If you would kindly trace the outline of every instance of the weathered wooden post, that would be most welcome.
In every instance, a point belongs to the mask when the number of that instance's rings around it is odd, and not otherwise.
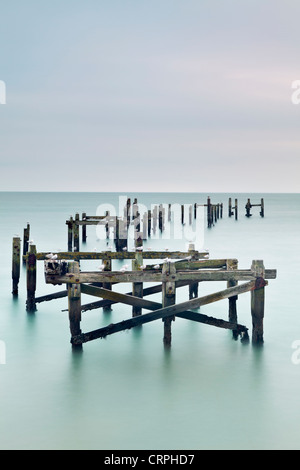
[[[223,203],[221,203],[220,206],[220,218],[224,217],[223,216]]]
[[[169,262],[164,262],[163,266],[162,273],[165,279],[162,283],[162,307],[164,308],[175,304],[176,296],[176,288],[175,281],[171,278],[176,275],[176,270],[175,263]],[[172,336],[171,331],[171,327],[172,321],[175,321],[175,316],[170,316],[163,319],[164,325],[164,333],[163,342],[166,347],[171,347],[171,340]]]
[[[148,230],[148,237],[151,236],[151,210],[148,210],[148,222],[147,226]]]
[[[157,222],[157,206],[154,206],[153,211],[153,234],[157,233],[156,232]]]
[[[194,217],[196,220],[197,216],[197,203],[194,203]]]
[[[161,203],[159,206],[159,229],[162,233],[163,227],[163,207]]]
[[[235,199],[235,220],[239,219],[238,218],[238,201],[239,200]]]
[[[28,250],[28,245],[30,233],[30,224],[28,223],[27,222],[27,226],[28,227],[24,228],[23,237],[23,256],[25,256],[27,254]],[[27,259],[23,258],[23,264],[26,264],[26,260]]]
[[[79,283],[74,283],[72,284],[68,284],[68,301],[69,319],[69,323],[70,327],[71,337],[81,334],[80,321],[81,323],[81,287]],[[68,264],[70,273],[79,274],[80,269],[79,268],[79,263],[75,261]],[[72,348],[82,348],[82,344],[77,345],[72,343]]]
[[[171,205],[169,202],[168,207],[168,220],[170,223],[171,219]]]
[[[78,252],[80,251],[79,232],[79,213],[76,213],[75,218],[75,220],[73,224],[73,228],[74,246],[74,252]]]
[[[210,228],[212,225],[212,210],[210,197],[208,197],[207,200],[207,217],[208,227]]]
[[[265,272],[263,262],[262,260],[253,260],[252,263],[251,269],[256,278],[256,289],[251,291],[251,304],[252,326],[252,342],[258,344],[263,343],[263,329],[264,309],[265,291],[264,286],[266,285],[266,281],[264,280]]]
[[[193,282],[189,284],[189,299],[197,298],[198,296],[198,282]],[[191,252],[195,250],[195,245],[192,243],[190,243],[189,246],[188,251]]]
[[[82,230],[82,242],[85,243],[86,241],[86,228],[87,228],[85,223],[83,222],[86,222],[86,213],[82,213],[82,223],[83,221]]]
[[[238,321],[236,304],[237,302],[238,296],[233,296],[228,298],[229,304],[229,309],[228,318],[229,322],[236,323]],[[226,269],[230,271],[233,271],[237,269],[238,265],[238,264],[237,260],[231,259],[226,261]],[[227,283],[227,288],[233,287],[238,285],[238,281],[234,279],[230,279]],[[234,340],[238,339],[238,331],[236,330],[232,330],[232,336]]]
[[[37,277],[36,268],[36,245],[29,245],[29,251],[27,255],[26,266],[27,290],[27,294],[26,309],[28,312],[32,312],[36,311],[35,293],[36,291],[36,275]]]
[[[68,233],[68,251],[71,252],[73,251],[73,218],[71,215],[69,221],[67,221]]]
[[[106,211],[105,214],[106,220],[105,225],[106,239],[110,238],[109,237],[109,223],[108,219],[110,215],[110,211]]]
[[[261,198],[261,209],[260,213],[261,217],[264,217],[264,200],[265,199]]]
[[[104,259],[103,262],[103,270],[104,272],[108,272],[112,270],[112,260],[110,259]],[[108,282],[103,282],[103,288],[104,288],[108,290],[112,290],[112,284]],[[112,310],[111,305],[107,305],[103,306],[103,312],[109,312]]]
[[[134,220],[134,231],[136,232],[140,232],[140,214],[137,210],[136,215],[136,216]]]
[[[193,208],[191,204],[189,207],[189,225],[193,224],[192,223]]]
[[[21,247],[21,241],[20,237],[13,237],[12,250],[12,294],[15,296],[19,295],[18,294],[18,287],[20,276],[20,269]]]
[[[126,210],[127,226],[131,225],[130,224],[130,214],[131,204],[131,200],[132,199],[128,198],[127,197]]]
[[[233,199],[229,198],[228,203],[228,215],[230,218],[233,214],[232,209],[232,200]]]
[[[250,210],[252,206],[250,200],[251,199],[248,199],[246,205],[245,204],[246,214],[244,214],[248,217],[250,217],[252,214],[251,215]]]
[[[119,220],[118,221],[118,244],[117,251],[123,251],[127,250],[128,226],[127,228],[127,219],[121,219]]]
[[[184,224],[184,205],[181,205],[181,224]]]
[[[143,215],[143,240],[147,240],[148,228],[148,214],[146,211]]]
[[[132,270],[140,270],[142,265],[143,265],[143,257],[142,252],[143,242],[142,233],[138,232],[135,235],[135,245],[136,251],[135,258],[132,262]],[[143,283],[141,282],[134,282],[132,286],[132,295],[141,298],[143,297]],[[142,308],[137,306],[133,306],[132,309],[132,316],[134,317],[142,314]]]

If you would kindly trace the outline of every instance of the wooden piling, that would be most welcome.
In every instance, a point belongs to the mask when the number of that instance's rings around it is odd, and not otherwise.
[[[79,232],[79,213],[76,213],[75,218],[75,220],[73,224],[73,231],[74,247],[74,251],[80,252]]]
[[[136,233],[135,241],[135,245],[136,251],[135,258],[132,262],[132,269],[133,271],[138,270],[140,270],[142,265],[143,265],[143,257],[141,248],[143,247],[143,240],[142,233]],[[142,298],[143,296],[143,283],[141,282],[134,282],[132,285],[132,295],[136,297]],[[138,306],[133,306],[132,309],[132,316],[134,317],[142,314],[142,308]]]
[[[244,214],[248,217],[250,217],[252,214],[250,212],[252,206],[250,200],[251,199],[248,199],[246,205],[245,204],[246,214]]]
[[[238,218],[238,201],[239,200],[235,199],[235,220],[239,219]]]
[[[228,203],[228,215],[230,218],[233,214],[232,209],[232,200],[233,199],[229,198]]]
[[[30,232],[30,225],[31,224],[27,223],[27,227],[25,229],[24,227],[23,238],[23,256],[25,256],[27,254],[29,246],[28,244],[29,240]],[[23,264],[27,263],[26,262],[25,258],[23,258]]]
[[[162,308],[164,308],[175,304],[176,294],[176,285],[174,281],[168,281],[162,283]],[[175,321],[175,316],[170,316],[163,319],[164,327],[164,333],[163,342],[166,347],[171,347],[171,337],[172,339],[171,327],[172,321]],[[162,273],[167,276],[171,279],[172,275],[176,275],[176,270],[175,263],[169,262],[165,262],[162,269]]]
[[[18,294],[18,287],[20,276],[20,271],[21,245],[21,241],[20,237],[15,237],[13,238],[12,247],[12,294],[15,296],[19,295]]]
[[[198,282],[194,282],[189,284],[189,299],[192,299],[198,297]],[[188,250],[189,252],[193,252],[195,249],[195,245],[191,243],[190,242]]]
[[[252,263],[251,269],[256,277],[256,284],[255,282],[256,289],[251,291],[251,304],[252,328],[252,343],[259,344],[263,343],[263,326],[264,312],[265,290],[265,284],[266,284],[264,279],[265,273],[263,262],[262,260],[253,260]]]
[[[171,205],[169,202],[168,207],[168,220],[170,223],[171,219]]]
[[[161,233],[163,229],[163,207],[161,203],[159,206],[159,229]]]
[[[181,205],[181,224],[184,224],[184,205]]]
[[[237,323],[238,320],[237,315],[237,307],[236,305],[238,296],[233,296],[228,299],[229,303],[229,307],[228,318],[229,322],[236,323]],[[231,259],[226,261],[226,269],[230,271],[232,270],[236,270],[238,266],[237,260],[233,259]],[[227,287],[233,287],[238,285],[238,281],[234,279],[230,279],[227,283]],[[237,330],[232,330],[232,335],[233,339],[237,340],[239,334]]]
[[[26,309],[28,312],[32,312],[36,311],[35,293],[36,291],[36,278],[37,274],[36,269],[36,245],[30,245],[28,255],[26,261],[26,267],[27,289],[27,294]]]
[[[210,228],[213,224],[213,214],[211,200],[209,196],[207,199],[207,220],[208,228]]]
[[[85,243],[86,241],[87,236],[86,235],[86,224],[83,224],[82,227],[82,242]],[[86,221],[86,213],[82,213],[82,222]]]
[[[68,301],[69,317],[69,321],[71,336],[72,337],[76,336],[81,334],[80,321],[81,323],[81,286],[78,284],[68,284]],[[79,263],[75,261],[69,264],[69,272],[76,274],[79,273]],[[82,344],[77,345],[72,343],[72,348],[82,348]]]
[[[71,252],[73,251],[73,218],[71,215],[69,221],[67,221],[68,233],[68,251]]]
[[[148,237],[150,237],[151,233],[151,210],[148,210],[148,221],[147,225],[148,233]]]
[[[261,217],[264,217],[264,200],[265,199],[261,198],[261,209],[260,213]]]
[[[103,260],[103,266],[104,266],[103,270],[104,272],[111,271],[112,267],[112,260],[110,259],[107,259]],[[107,289],[108,290],[112,290],[112,285],[111,283],[103,282],[103,288]],[[109,312],[112,310],[111,305],[104,305],[103,308],[103,312]]]

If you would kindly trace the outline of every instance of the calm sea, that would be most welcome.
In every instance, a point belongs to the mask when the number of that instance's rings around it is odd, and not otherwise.
[[[133,194],[99,193],[1,193],[0,194],[1,278],[0,291],[1,299],[0,332],[1,357],[0,372],[0,449],[157,449],[300,449],[300,356],[297,352],[300,347],[300,194],[209,194],[213,203],[222,202],[224,206],[223,217],[211,228],[197,226],[196,248],[207,247],[211,258],[238,258],[240,268],[249,268],[253,259],[263,259],[266,268],[277,268],[277,279],[269,281],[266,291],[264,346],[259,348],[233,340],[229,331],[177,318],[172,327],[172,348],[165,351],[163,344],[163,323],[156,321],[138,328],[84,344],[82,353],[75,353],[71,350],[69,327],[66,298],[39,304],[36,314],[28,314],[25,309],[26,293],[25,271],[22,266],[18,300],[13,299],[11,293],[11,253],[12,237],[16,234],[22,235],[28,221],[31,226],[31,235],[39,251],[65,251],[67,247],[67,233],[66,220],[77,212],[92,215],[110,205],[118,209],[120,196],[135,198],[150,209],[152,204],[204,204],[208,195],[199,193],[143,193]],[[115,305],[110,313],[103,313],[102,309],[83,313],[82,330],[87,331],[130,317],[131,307]],[[184,250],[193,234],[187,231],[173,240],[157,237],[144,242],[148,247],[163,249],[168,248]],[[240,296],[237,303],[239,322],[251,328],[250,297],[248,293]],[[89,251],[106,249],[106,243],[93,226],[87,228],[87,242],[81,249]],[[201,313],[227,319],[228,300],[201,307]],[[61,289],[44,283],[43,262],[38,263],[37,296]],[[252,218],[245,217],[245,204],[249,196],[254,204],[264,197],[265,217],[260,217],[258,207],[252,207]],[[228,197],[238,198],[239,216],[237,221],[227,215]],[[224,289],[225,283],[202,284],[198,294]],[[188,299],[188,290],[182,287],[177,294],[177,301]],[[119,269],[123,262],[114,262],[113,269]],[[83,296],[84,304],[93,299]],[[150,298],[160,301],[160,294]],[[87,268],[96,269],[95,263]]]

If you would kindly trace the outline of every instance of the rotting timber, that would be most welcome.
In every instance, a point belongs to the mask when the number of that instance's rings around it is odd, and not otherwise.
[[[230,330],[234,339],[248,340],[248,328],[238,323],[237,300],[239,295],[249,292],[251,297],[252,342],[258,344],[264,341],[263,321],[264,317],[265,291],[269,279],[276,279],[276,269],[265,269],[262,260],[254,260],[250,269],[238,269],[238,261],[234,259],[209,259],[209,251],[199,252],[190,243],[188,251],[178,251],[143,249],[143,241],[155,233],[157,225],[160,232],[164,231],[166,214],[162,204],[140,217],[136,199],[133,204],[131,214],[129,198],[122,217],[110,216],[108,211],[104,216],[89,216],[83,213],[81,220],[78,213],[66,221],[68,232],[68,251],[55,253],[45,252],[38,252],[33,242],[29,242],[29,223],[24,230],[23,261],[26,265],[27,299],[25,308],[29,312],[36,312],[36,304],[64,297],[68,297],[68,308],[69,318],[72,347],[81,348],[83,343],[160,319],[163,321],[164,329],[163,343],[170,347],[172,334],[171,326],[176,317]],[[104,312],[111,309],[111,305],[120,304],[132,306],[132,317],[89,332],[81,332],[82,312],[102,307]],[[107,240],[112,232],[116,250],[85,252],[80,250],[79,227],[82,231],[82,243],[87,242],[86,225],[104,225]],[[44,261],[46,284],[67,286],[64,290],[36,298],[37,261]],[[196,204],[189,207],[189,225],[197,215],[197,207],[201,206],[207,207],[207,221],[209,229],[222,216],[223,204],[212,204],[209,197],[206,204]],[[228,298],[228,320],[211,317],[192,310]],[[20,272],[20,259],[21,241],[19,237],[14,237],[12,264],[13,295],[17,297]],[[219,281],[227,283],[227,288],[199,298],[198,287],[201,282]],[[82,271],[80,267],[81,260],[101,260],[103,269],[99,271]],[[131,269],[116,271],[112,270],[113,260],[131,260],[132,264]],[[176,303],[177,289],[187,285],[189,289],[189,301]],[[134,248],[128,249],[128,229],[131,224],[134,229]],[[126,294],[116,291],[116,287],[128,282],[132,286]],[[101,299],[83,305],[81,301],[82,294]],[[145,298],[151,295],[161,293],[162,298],[161,302],[154,302]],[[184,206],[181,205],[181,223],[185,225]],[[171,221],[171,204],[167,209],[167,220]],[[235,200],[235,212],[237,220],[237,200]],[[143,264],[151,260],[158,264]],[[230,201],[230,216],[233,214]],[[263,217],[263,199],[261,207]],[[152,286],[144,286],[149,282]]]
[[[113,334],[140,325],[160,319],[164,320],[164,344],[171,345],[171,322],[176,316],[181,318],[231,330],[235,337],[240,336],[244,339],[248,339],[248,328],[234,321],[219,319],[198,313],[190,310],[205,305],[225,299],[231,300],[229,304],[229,319],[236,307],[237,296],[247,292],[251,292],[252,338],[254,343],[263,343],[264,290],[268,283],[267,279],[276,279],[276,269],[264,269],[262,260],[254,260],[250,269],[237,269],[237,260],[225,260],[225,268],[216,268],[224,263],[224,260],[184,260],[174,261],[169,258],[161,264],[125,272],[114,271],[104,272],[81,272],[77,261],[70,262],[68,273],[61,274],[61,262],[57,262],[49,268],[49,261],[45,261],[45,275],[46,283],[55,284],[67,284],[69,295],[69,314],[71,330],[71,342],[73,346],[79,346],[86,342]],[[127,304],[133,307],[150,311],[107,326],[93,331],[82,333],[81,328],[81,294],[87,294],[117,303]],[[202,297],[190,298],[187,302],[175,303],[176,289],[181,286],[205,281],[225,281],[230,287]],[[139,296],[120,293],[98,286],[105,284],[116,285],[122,283],[152,283],[158,281],[162,295],[162,303],[149,301],[144,298],[145,292],[143,288]]]

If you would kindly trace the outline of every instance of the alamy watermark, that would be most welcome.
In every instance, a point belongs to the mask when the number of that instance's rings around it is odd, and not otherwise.
[[[6,85],[4,81],[2,80],[0,80],[0,104],[6,104]]]
[[[185,203],[185,223],[180,223],[182,211],[182,205],[174,202],[171,206],[170,218],[169,215],[169,204],[159,204],[163,207],[164,213],[164,229],[160,231],[158,225],[158,219],[159,213],[157,204],[151,203],[150,207],[140,203],[137,203],[140,225],[140,231],[143,232],[143,225],[146,221],[143,216],[150,210],[153,216],[151,231],[151,239],[176,240],[183,240],[187,242],[197,243],[198,247],[204,247],[205,219],[204,206],[197,206],[197,217],[191,216],[190,211],[191,205]],[[127,196],[119,196],[118,207],[112,204],[106,203],[100,204],[97,208],[96,215],[101,216],[109,212],[109,216],[96,226],[96,235],[99,240],[103,240],[107,237],[105,229],[105,220],[109,221],[116,217],[123,218],[127,200]],[[128,238],[128,240],[134,241],[135,233],[134,226],[131,225],[130,229],[124,232],[124,238]],[[119,237],[122,238],[121,232]]]
[[[291,360],[291,362],[295,365],[299,365],[300,363],[300,340],[294,340],[291,346],[291,347],[296,350],[292,353]]]
[[[0,365],[5,365],[6,363],[6,345],[4,341],[0,340]]]
[[[295,90],[292,94],[291,96],[291,100],[293,104],[297,105],[300,104],[300,80],[294,80],[291,85],[291,88]]]

